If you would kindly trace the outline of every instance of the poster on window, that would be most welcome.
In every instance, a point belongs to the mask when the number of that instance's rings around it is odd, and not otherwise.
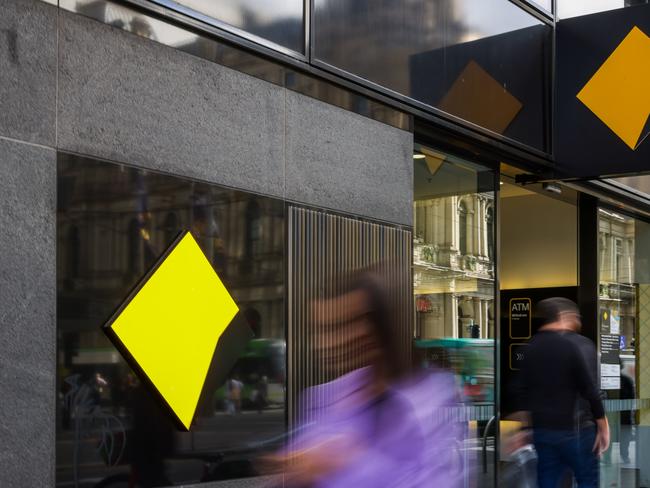
[[[613,310],[611,311],[610,322],[610,333],[616,335],[620,334],[620,318],[618,310]]]
[[[616,334],[601,334],[600,341],[600,359],[601,389],[606,390],[620,389],[620,336]]]

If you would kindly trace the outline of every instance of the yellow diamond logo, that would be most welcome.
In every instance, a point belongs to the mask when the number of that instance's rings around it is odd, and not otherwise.
[[[189,430],[218,340],[238,311],[237,306],[192,235],[188,231],[173,243],[153,270],[106,326],[106,331],[157,391],[183,426]]]
[[[627,145],[634,151],[648,134],[643,133],[650,115],[650,37],[638,28],[634,27],[578,94],[577,98],[583,103]]]

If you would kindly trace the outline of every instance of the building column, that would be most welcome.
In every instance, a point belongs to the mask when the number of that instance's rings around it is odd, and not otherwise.
[[[436,234],[432,242],[437,245],[440,246],[444,244],[445,237],[444,214],[444,199],[438,198],[435,202],[435,222],[434,229],[436,230]]]
[[[484,320],[484,324],[485,326],[483,330],[482,337],[487,339],[488,337],[489,339],[489,300],[482,300],[482,308]]]
[[[424,242],[428,243],[432,242],[433,237],[432,218],[432,205],[430,201],[422,202],[422,207],[421,212],[423,219],[422,224]]]
[[[478,196],[480,197],[476,197],[476,214],[474,217],[474,227],[476,234],[476,256],[483,256],[483,215],[483,197]]]
[[[474,323],[478,325],[479,327],[479,331],[482,329],[482,316],[481,299],[478,297],[473,297],[472,299],[473,303],[474,315]],[[481,333],[479,332],[479,337],[481,337]]]
[[[443,224],[445,229],[444,246],[447,248],[453,248],[458,249],[457,214],[457,206],[458,202],[456,196],[452,196],[445,200],[443,216],[444,214]]]
[[[444,301],[444,309],[445,337],[449,337],[458,338],[458,297],[452,293],[446,293]]]
[[[487,216],[488,202],[487,198],[483,202],[483,209],[481,222],[483,239],[483,248],[482,252],[483,256],[487,258],[489,256],[488,245],[490,237],[488,234]]]

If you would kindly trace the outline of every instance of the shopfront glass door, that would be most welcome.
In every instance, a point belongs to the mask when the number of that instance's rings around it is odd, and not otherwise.
[[[600,387],[605,397],[605,408],[611,429],[611,445],[601,460],[601,487],[629,487],[648,486],[650,472],[643,453],[647,452],[650,426],[649,400],[650,390],[650,224],[610,209],[600,208],[599,213],[599,331]]]
[[[495,453],[495,241],[495,172],[489,168],[445,154],[428,147],[416,145],[414,156],[413,284],[415,315],[415,350],[425,368],[445,368],[454,374],[460,400],[453,414],[466,425],[466,435],[459,449],[465,473],[465,486],[494,487]]]

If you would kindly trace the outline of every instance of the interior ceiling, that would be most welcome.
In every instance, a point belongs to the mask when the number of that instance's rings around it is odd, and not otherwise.
[[[531,195],[535,193],[519,185],[514,184],[504,181],[500,188],[500,194],[501,198],[507,198],[520,196]]]

